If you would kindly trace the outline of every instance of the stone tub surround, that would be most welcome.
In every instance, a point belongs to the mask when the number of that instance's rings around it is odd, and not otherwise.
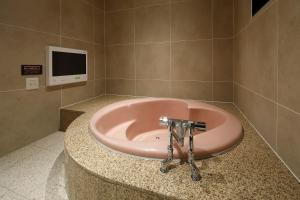
[[[60,109],[60,126],[59,130],[62,131],[66,131],[66,130],[71,123],[77,118],[85,112],[81,111],[77,111],[65,109],[61,108],[63,109]]]
[[[159,173],[160,162],[157,160],[148,160],[114,152],[104,147],[97,142],[91,136],[88,129],[89,120],[95,112],[106,105],[118,101],[128,99],[128,97],[112,96],[105,96],[67,108],[71,110],[84,111],[85,113],[75,120],[68,128],[65,135],[65,143],[67,188],[70,200],[77,199],[117,199],[219,199],[299,199],[300,195],[300,185],[284,165],[264,142],[255,131],[232,104],[227,104],[217,103],[216,105],[224,109],[238,117],[242,122],[244,129],[244,138],[240,145],[228,153],[213,158],[197,161],[196,163],[203,178],[200,182],[192,182],[189,176],[190,172],[189,168],[187,164],[181,165],[177,163],[175,168],[166,174]]]

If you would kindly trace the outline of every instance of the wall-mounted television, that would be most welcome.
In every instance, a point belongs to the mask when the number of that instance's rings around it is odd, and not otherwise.
[[[51,86],[60,85],[79,82],[87,81],[87,77],[88,61],[87,62],[88,52],[85,50],[73,49],[69,48],[65,48],[52,46],[48,46],[46,49],[46,59],[47,67],[46,74],[47,86]]]

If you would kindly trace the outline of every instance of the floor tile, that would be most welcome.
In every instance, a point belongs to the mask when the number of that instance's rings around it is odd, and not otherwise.
[[[63,151],[64,147],[64,132],[60,132],[58,131],[48,136],[33,143],[31,144],[33,145],[50,151],[54,153],[60,153]]]
[[[11,167],[18,162],[32,155],[37,153],[37,152],[41,151],[41,148],[37,147],[33,145],[29,145],[27,146],[26,146],[13,152],[6,155],[0,158],[0,172],[3,170],[7,169]]]
[[[64,155],[65,154],[61,153],[56,160],[51,169],[48,176],[47,181],[41,184],[32,190],[28,196],[28,198],[30,198],[36,200],[68,200],[68,198],[65,189],[64,168]]]
[[[50,172],[52,168],[55,163],[58,156],[57,155],[45,150],[41,150],[41,151],[17,163],[12,167],[8,169],[1,172],[0,177],[1,177],[0,181],[0,185],[5,187],[19,194],[22,194],[27,197],[34,197],[32,191],[37,187],[46,183]]]
[[[64,147],[64,132],[56,132],[50,135],[27,146],[0,158],[0,200],[68,200],[68,198],[65,190],[64,167],[64,155],[63,151]]]
[[[15,193],[5,188],[1,187],[0,188],[0,200],[27,200],[26,198]]]

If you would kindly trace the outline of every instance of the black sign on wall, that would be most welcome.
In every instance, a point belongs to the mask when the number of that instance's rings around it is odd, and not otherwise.
[[[270,1],[271,0],[252,0],[252,16],[254,16],[266,3]]]
[[[42,70],[42,65],[21,65],[21,75],[41,75],[43,73]]]

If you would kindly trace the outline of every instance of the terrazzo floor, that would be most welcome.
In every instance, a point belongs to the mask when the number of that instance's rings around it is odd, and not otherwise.
[[[63,151],[64,147],[64,132],[56,132],[48,136],[31,144],[0,158],[0,200],[68,200],[65,189],[64,174],[64,155]]]

